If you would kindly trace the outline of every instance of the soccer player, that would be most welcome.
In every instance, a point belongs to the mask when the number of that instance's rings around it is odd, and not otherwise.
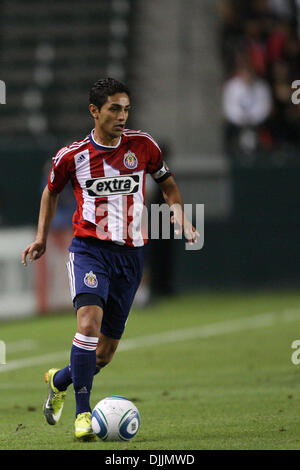
[[[48,423],[54,426],[60,418],[68,386],[73,384],[76,404],[75,437],[82,440],[92,440],[96,437],[91,428],[90,395],[94,376],[111,361],[120,341],[133,300],[142,276],[143,248],[147,238],[142,226],[146,173],[150,173],[159,186],[168,205],[176,207],[171,220],[184,234],[189,243],[195,243],[199,234],[184,215],[181,195],[173,176],[164,161],[159,147],[150,135],[144,132],[125,128],[130,108],[130,92],[125,85],[112,78],[98,80],[91,88],[89,99],[89,111],[94,120],[94,128],[88,136],[59,150],[55,156],[47,184],[42,194],[36,239],[22,252],[22,262],[26,267],[28,255],[30,261],[39,259],[45,252],[48,232],[56,210],[58,198],[66,183],[71,180],[78,206],[73,218],[74,236],[69,249],[69,260],[67,264],[72,301],[77,314],[77,330],[73,340],[70,356],[70,364],[61,369],[51,368],[45,375],[48,386],[48,395],[44,405],[44,414]]]

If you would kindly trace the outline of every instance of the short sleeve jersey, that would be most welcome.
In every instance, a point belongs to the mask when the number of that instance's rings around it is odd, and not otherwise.
[[[105,147],[100,145],[94,140],[93,131],[84,139],[62,148],[53,158],[52,168],[48,180],[48,188],[50,192],[60,193],[68,181],[71,180],[77,203],[77,208],[73,217],[74,236],[94,237],[131,246],[143,246],[147,241],[147,218],[145,214],[146,209],[144,203],[146,174],[150,172],[156,181],[160,182],[172,175],[163,160],[161,150],[153,138],[145,132],[125,129],[116,147]]]

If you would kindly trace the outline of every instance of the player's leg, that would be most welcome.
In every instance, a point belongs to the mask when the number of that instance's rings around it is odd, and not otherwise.
[[[114,251],[110,255],[110,260],[113,271],[113,275],[110,280],[109,289],[104,308],[98,344],[96,351],[97,362],[96,369],[100,370],[111,362],[116,351],[125,328],[129,313],[133,303],[134,298],[141,280],[143,268],[143,253],[141,249],[133,250],[128,250],[121,247],[114,247]]]
[[[94,375],[98,374],[102,368],[109,364],[112,360],[115,352],[119,344],[120,340],[108,337],[101,333],[100,332],[96,352],[96,367],[94,373]],[[52,382],[57,391],[66,391],[67,387],[73,383],[72,379],[71,368],[71,364],[62,369],[50,369],[47,374],[51,373],[53,382]]]
[[[75,395],[76,407],[75,438],[88,440],[94,436],[91,426],[91,418],[90,397],[96,365],[96,350],[103,311],[99,305],[83,305],[77,311],[77,331],[74,337],[71,352],[71,374]]]
[[[77,354],[75,347],[87,343],[89,351],[95,349],[92,353],[95,358],[95,351],[98,340],[99,326],[101,322],[102,309],[108,290],[108,277],[105,270],[105,266],[95,256],[94,249],[89,243],[75,238],[72,242],[69,260],[67,264],[70,286],[71,295],[76,312],[82,307],[89,307],[86,309],[82,310],[78,317],[79,320],[77,329],[72,346],[75,363],[76,366]],[[78,372],[72,372],[72,357],[71,363],[62,369],[50,369],[46,374],[46,381],[48,384],[48,395],[45,403],[44,412],[46,419],[49,424],[55,424],[60,417],[65,396],[65,392],[74,379],[72,375],[78,376]],[[98,309],[96,314],[89,314],[88,312],[93,305]],[[80,398],[77,413],[85,400]],[[75,388],[77,388],[79,379],[75,378]],[[90,362],[95,364],[95,359],[90,360]],[[95,367],[93,373],[97,372]],[[85,355],[84,351],[81,355]],[[87,339],[85,342],[85,335]]]
[[[81,413],[91,411],[89,401],[90,393],[92,386],[93,378],[96,367],[96,352],[103,311],[99,305],[88,305],[80,307],[77,311],[77,331],[74,337],[71,352],[71,375],[75,393],[76,405],[76,416]]]
[[[69,386],[73,383],[72,379],[71,368],[71,364],[68,364],[67,366],[61,369],[53,369],[54,373],[53,379],[53,384],[56,389],[60,391],[66,391]],[[74,307],[77,312],[79,305],[83,304],[88,305],[97,305],[102,306],[102,302],[98,295],[92,294],[78,294],[74,300]],[[99,373],[99,369],[95,368],[95,374]],[[46,374],[50,373],[48,371]]]
[[[48,390],[47,397],[44,403],[43,411],[48,424],[54,425],[59,421],[63,408],[68,386],[73,383],[71,363],[61,369],[52,368],[47,371],[45,375],[45,379],[48,386]],[[86,304],[89,308],[89,304],[93,304],[101,310],[100,314],[102,319],[102,300],[96,294],[78,294],[74,301],[75,310],[77,311],[81,305]],[[80,344],[80,338],[84,340],[84,332],[89,334],[86,316],[81,311],[80,316],[80,326],[73,340],[73,343]],[[95,319],[90,320],[95,331],[99,331],[101,323],[101,321],[95,324]],[[94,368],[94,374],[100,370]],[[97,338],[94,342],[98,342],[98,334],[96,333]]]
[[[119,344],[120,340],[118,339],[111,338],[107,336],[100,332],[98,343],[96,350],[96,373],[100,371],[100,370],[111,362]]]

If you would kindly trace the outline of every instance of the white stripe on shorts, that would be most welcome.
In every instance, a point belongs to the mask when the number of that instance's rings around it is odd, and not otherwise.
[[[69,279],[70,294],[73,301],[76,295],[75,281],[74,268],[74,254],[75,253],[71,252],[69,254],[69,260],[67,263],[67,267]]]

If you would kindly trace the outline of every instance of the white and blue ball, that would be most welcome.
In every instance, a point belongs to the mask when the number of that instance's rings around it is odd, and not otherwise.
[[[94,408],[92,414],[92,428],[94,433],[103,440],[108,441],[130,441],[137,433],[140,426],[140,415],[136,406],[129,400],[120,396],[109,396],[98,402]]]

